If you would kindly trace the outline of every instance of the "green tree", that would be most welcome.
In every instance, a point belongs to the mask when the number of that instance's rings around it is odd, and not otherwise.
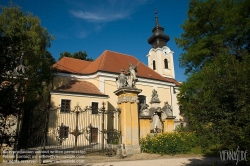
[[[46,50],[44,55],[45,55],[46,60],[47,60],[50,65],[51,66],[56,63],[56,60],[55,60],[50,52]]]
[[[46,48],[50,47],[50,42],[53,38],[44,27],[42,27],[38,18],[29,13],[22,12],[21,8],[11,3],[9,7],[3,6],[1,7],[0,20],[0,84],[0,116],[1,120],[0,127],[0,146],[4,143],[11,144],[14,142],[9,140],[12,136],[7,132],[10,127],[9,124],[4,123],[4,121],[8,116],[13,115],[17,117],[22,117],[22,128],[19,142],[21,147],[24,147],[28,143],[27,139],[31,138],[31,134],[29,129],[31,116],[37,108],[40,103],[48,98],[48,86],[51,80],[52,75],[50,67],[53,62],[55,61]]]
[[[87,54],[86,51],[82,52],[83,51],[76,52],[72,54],[66,51],[67,52],[60,53],[60,56],[58,60],[62,59],[64,57],[69,57],[73,58],[78,59],[89,61],[93,61],[93,59],[91,58],[87,58]]]
[[[180,57],[180,66],[186,69],[185,73],[190,77],[180,86],[180,93],[178,97],[179,103],[182,107],[182,114],[188,117],[189,127],[195,131],[201,140],[202,146],[207,146],[215,143],[220,144],[225,148],[237,149],[238,145],[243,150],[249,150],[250,144],[249,138],[250,136],[250,105],[248,101],[250,96],[250,65],[249,67],[250,60],[250,1],[246,0],[208,0],[204,1],[196,0],[191,0],[189,6],[188,17],[182,26],[184,31],[180,38],[175,39],[178,46],[184,50]]]
[[[66,51],[67,52],[60,53],[60,56],[58,60],[62,59],[64,57],[71,57],[71,54],[70,53]]]

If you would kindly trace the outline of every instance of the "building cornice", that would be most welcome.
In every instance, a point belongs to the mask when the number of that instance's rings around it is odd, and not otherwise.
[[[54,75],[58,76],[69,77],[79,79],[94,79],[99,76],[99,77],[112,78],[115,80],[115,78],[120,74],[116,74],[107,72],[105,72],[100,71],[92,75],[81,75],[65,73],[58,73]],[[157,80],[152,78],[152,79],[145,78],[141,77],[138,77],[139,82],[148,83],[163,85],[174,86],[176,85],[173,83],[172,83],[165,81]]]

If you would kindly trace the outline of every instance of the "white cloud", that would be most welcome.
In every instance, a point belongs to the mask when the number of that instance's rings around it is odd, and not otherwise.
[[[130,17],[136,10],[138,7],[146,3],[148,1],[146,0],[128,0],[124,1],[112,0],[103,1],[105,0],[99,1],[97,0],[92,3],[78,4],[78,6],[74,5],[75,9],[71,10],[70,11],[70,12],[73,16],[84,20],[90,22],[109,22],[117,20],[126,19]]]
[[[78,10],[80,11],[71,11],[71,14],[76,17],[83,19],[87,21],[94,22],[108,22],[120,19],[124,19],[124,18],[128,17],[128,14],[124,12],[125,13],[102,13],[86,12],[85,10],[85,12]]]

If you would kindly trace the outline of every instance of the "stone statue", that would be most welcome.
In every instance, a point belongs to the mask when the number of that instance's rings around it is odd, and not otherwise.
[[[145,100],[144,103],[141,103],[140,114],[140,116],[149,116],[149,108],[148,110],[149,105],[145,103]]]
[[[140,60],[136,66],[131,65],[133,64],[131,63],[129,63],[129,67],[128,72],[129,75],[128,80],[128,87],[135,87],[135,84],[138,80],[136,76],[137,74],[137,70],[136,70],[140,62]]]
[[[151,103],[160,102],[159,98],[158,97],[157,91],[154,89],[153,88],[152,94]]]
[[[27,68],[23,65],[21,64],[18,66],[17,67],[15,70],[19,75],[25,74],[25,68]],[[22,73],[21,74],[21,72],[22,72]]]
[[[133,64],[131,63],[129,63],[129,68],[127,72],[128,74],[128,76],[125,75],[125,70],[121,70],[121,73],[120,74],[116,79],[117,88],[119,89],[125,87],[135,88],[135,84],[138,80],[136,74],[137,76],[137,70],[136,70],[140,62],[140,60],[136,66],[131,65]]]
[[[124,73],[124,70],[122,69],[119,76],[116,78],[117,88],[119,89],[127,86],[127,77]]]
[[[25,68],[28,68],[24,66],[23,63],[23,52],[21,56],[19,59],[19,64],[18,62],[19,65],[14,69],[13,74],[16,75],[24,75],[25,73]]]
[[[165,114],[166,113],[167,116],[173,116],[173,114],[172,107],[169,105],[167,101],[165,102],[164,103],[164,107],[163,105],[162,110]]]
[[[152,99],[158,99],[158,95],[156,90],[154,88],[152,91]]]

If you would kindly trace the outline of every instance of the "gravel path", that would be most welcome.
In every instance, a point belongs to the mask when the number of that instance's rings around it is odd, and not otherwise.
[[[213,158],[207,159],[197,157],[195,158],[174,158],[149,160],[141,160],[131,161],[115,162],[97,163],[90,164],[86,164],[86,166],[152,166],[192,166],[198,165],[207,166],[205,165],[210,166],[216,163],[216,159]],[[224,163],[221,163],[219,164],[217,160],[217,164],[222,165]]]
[[[85,166],[152,166],[197,166],[195,165],[209,166],[217,164],[218,165],[224,165],[224,163],[220,160],[219,156],[217,157],[204,157],[200,155],[184,155],[166,156],[168,155],[163,156],[155,154],[154,154],[140,153],[142,154],[133,155],[123,159],[117,157],[115,158],[108,158],[110,159],[104,158],[94,158],[96,157],[91,158],[91,156],[85,158],[86,162]]]
[[[43,166],[94,166],[152,166],[198,166],[196,165],[209,166],[215,165],[218,166],[223,165],[225,164],[221,161],[219,156],[217,157],[204,157],[200,155],[179,155],[171,156],[165,155],[163,156],[155,154],[140,153],[135,155],[128,156],[125,158],[121,158],[118,156],[111,157],[107,157],[102,155],[93,155],[81,156],[84,158],[77,158],[82,161],[80,163],[76,163],[72,162],[73,163],[66,162],[66,160],[56,160],[58,161],[54,163],[40,164],[22,164],[18,164],[16,163],[12,166],[26,166],[30,165]],[[74,158],[69,160],[74,161]],[[1,164],[3,165],[1,166],[5,166],[6,164]],[[13,164],[7,164],[8,165],[12,165]]]

